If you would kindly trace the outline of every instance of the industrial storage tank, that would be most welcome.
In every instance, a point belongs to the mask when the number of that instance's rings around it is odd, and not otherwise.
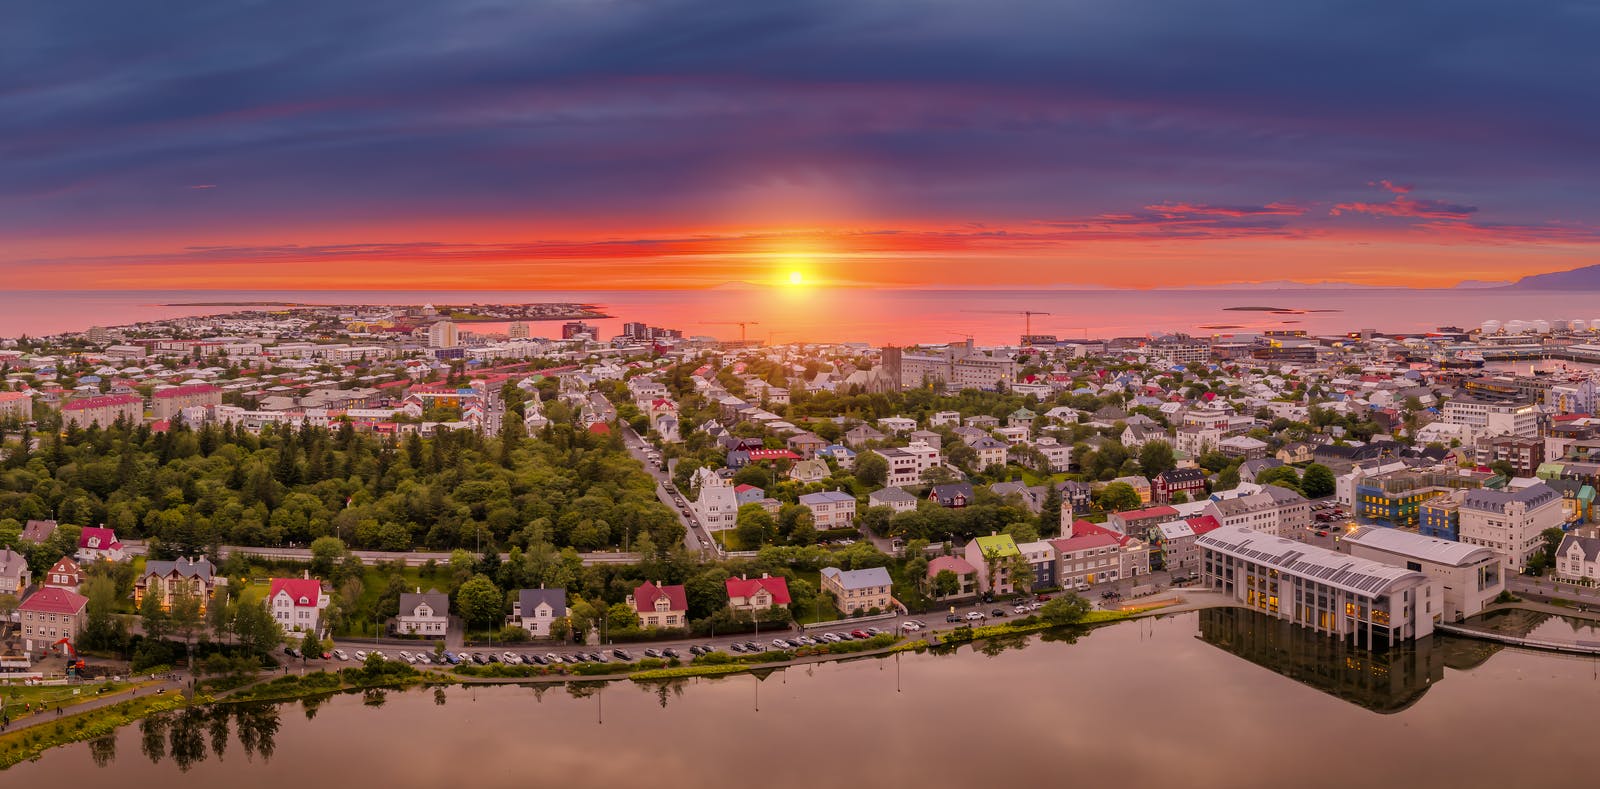
[[[1551,321],[1539,319],[1532,321],[1532,328],[1535,332],[1543,334],[1551,332]]]
[[[1586,321],[1579,319],[1574,319],[1566,322],[1566,326],[1570,332],[1579,332],[1586,331],[1589,325]]]
[[[1487,335],[1497,334],[1501,330],[1502,326],[1500,321],[1491,319],[1483,321],[1480,327],[1482,334]]]
[[[1506,333],[1515,335],[1524,333],[1529,330],[1529,326],[1527,322],[1522,320],[1510,320],[1504,324]]]

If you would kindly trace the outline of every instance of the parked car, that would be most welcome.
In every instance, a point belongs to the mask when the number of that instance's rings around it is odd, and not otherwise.
[[[446,650],[444,657],[447,662],[452,665],[458,665],[461,661],[460,656],[455,653]]]
[[[741,643],[735,642],[730,644],[728,648],[733,652],[738,653],[745,653],[745,648]]]
[[[820,637],[825,641],[831,643],[835,643],[842,640],[838,634],[829,632],[830,633],[825,633]]]
[[[915,632],[920,630],[921,628],[912,622],[903,622],[900,626],[901,630],[908,632]]]
[[[408,651],[401,651],[397,654],[404,660],[409,663],[411,663],[415,661],[413,654]]]
[[[380,659],[385,660],[389,660],[387,654],[381,651],[375,651],[371,654],[377,655]]]
[[[415,663],[424,665],[432,663],[432,659],[424,653],[417,653],[415,656]]]
[[[659,658],[663,657],[663,653],[661,651],[654,648],[645,648],[643,651],[644,655],[649,658]]]
[[[789,648],[789,644],[786,640],[779,638],[774,638],[771,643],[775,647],[781,649],[785,649]]]
[[[1041,593],[1036,596],[1036,600],[1041,602],[1050,600],[1052,595],[1045,593]]]
[[[606,663],[610,662],[610,658],[603,652],[590,653],[592,654],[590,656],[593,662]]]
[[[665,657],[675,659],[680,657],[680,653],[674,648],[669,647],[662,650],[662,653]]]
[[[858,639],[865,639],[870,638],[872,634],[868,633],[866,630],[858,629],[851,632],[850,635]]]
[[[1013,608],[1013,613],[1020,615],[1025,614],[1030,610],[1028,606],[1022,605],[1018,605]]]
[[[754,653],[765,651],[764,647],[752,641],[743,642],[744,647],[747,652]]]
[[[972,611],[965,615],[965,619],[975,621],[985,619],[984,615],[978,611]]]
[[[802,644],[809,645],[815,645],[819,643],[817,639],[808,635],[802,635],[797,638]]]
[[[486,665],[488,661],[482,653],[472,652],[470,657],[473,663],[480,665]]]
[[[365,651],[358,651],[354,653],[356,660],[364,662],[366,660],[367,654]]]
[[[546,653],[544,656],[545,660],[552,664],[562,662],[563,658],[559,655],[555,653]]]
[[[633,662],[633,657],[629,652],[620,648],[618,648],[613,650],[612,654],[618,659],[627,662]]]
[[[502,661],[508,665],[517,665],[522,663],[520,656],[514,653],[507,651],[501,655]]]
[[[296,649],[292,647],[285,647],[284,652],[287,656],[292,657],[300,657],[301,653]]]
[[[961,617],[955,614],[950,614],[946,616],[945,621],[948,623],[957,623],[962,621]]]
[[[548,664],[548,661],[543,657],[536,654],[530,654],[523,657],[524,661],[533,664],[542,666]]]
[[[693,645],[689,647],[689,651],[692,656],[699,656],[705,653],[702,648],[698,645]]]
[[[336,649],[332,651],[333,657],[341,661],[349,661],[349,656],[343,649]]]
[[[864,630],[870,636],[874,636],[882,634],[884,631],[876,627],[869,627]]]
[[[1007,613],[1003,610],[1005,609],[998,608],[991,610],[990,615],[997,618],[1004,617]]]

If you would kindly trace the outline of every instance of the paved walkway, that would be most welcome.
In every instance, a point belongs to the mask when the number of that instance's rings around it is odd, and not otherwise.
[[[113,705],[137,697],[145,697],[162,692],[171,693],[180,691],[186,685],[184,680],[163,680],[153,684],[141,685],[97,697],[85,702],[62,708],[62,713],[59,717],[51,710],[12,718],[10,725],[0,733],[9,733],[28,728],[49,723]],[[86,683],[77,687],[86,688],[94,688],[99,683]],[[14,705],[8,705],[8,711],[15,710]]]

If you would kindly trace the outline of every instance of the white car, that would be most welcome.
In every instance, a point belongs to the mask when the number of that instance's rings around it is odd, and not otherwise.
[[[985,617],[983,613],[976,611],[972,611],[965,615],[965,619],[975,621],[984,619]]]
[[[399,656],[408,663],[415,663],[415,658],[413,654],[407,651],[399,651]]]
[[[900,626],[903,631],[908,632],[914,632],[918,631],[922,628],[913,622],[905,622]]]
[[[366,660],[367,654],[365,651],[358,651],[354,653],[356,660],[364,662]]]
[[[518,665],[523,662],[520,655],[508,651],[501,654],[501,659],[508,665]]]
[[[820,637],[824,640],[830,643],[836,643],[841,641],[842,637],[836,633],[828,632],[830,633],[825,633]]]
[[[345,661],[349,660],[349,656],[343,649],[335,649],[332,654],[340,661]]]
[[[1018,605],[1013,608],[1013,613],[1020,615],[1028,613],[1031,609],[1031,607],[1026,605]]]

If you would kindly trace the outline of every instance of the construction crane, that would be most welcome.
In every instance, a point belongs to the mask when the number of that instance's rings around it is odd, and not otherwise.
[[[746,344],[746,331],[748,326],[753,325],[759,325],[758,321],[713,321],[709,322],[702,322],[697,325],[738,325],[741,329],[741,335],[740,339],[741,345]]]
[[[1044,311],[1022,310],[964,310],[964,312],[968,312],[988,314],[1019,314],[1025,316],[1025,332],[1023,336],[1024,343],[1031,344],[1031,339],[1033,335],[1031,328],[1031,318],[1036,315],[1052,315],[1053,313]]]

